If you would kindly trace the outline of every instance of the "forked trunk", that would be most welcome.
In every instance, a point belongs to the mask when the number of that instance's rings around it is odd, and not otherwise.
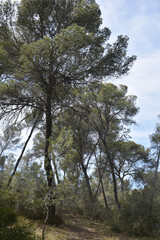
[[[120,211],[121,208],[118,197],[117,184],[116,178],[114,170],[114,163],[111,157],[107,147],[106,144],[105,140],[102,139],[106,152],[108,158],[111,171],[113,181],[114,191],[114,196],[116,205],[118,210]]]

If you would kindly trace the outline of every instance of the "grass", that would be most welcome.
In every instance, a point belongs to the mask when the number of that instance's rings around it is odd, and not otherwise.
[[[78,217],[65,217],[65,223],[59,227],[47,225],[46,231],[45,240],[92,240],[159,240],[160,238],[147,238],[139,237],[141,238],[135,237],[129,237],[128,235],[124,234],[118,234],[111,231],[110,228],[98,222],[93,221]],[[43,224],[39,222],[35,222],[33,223],[37,236],[41,237],[42,229]]]

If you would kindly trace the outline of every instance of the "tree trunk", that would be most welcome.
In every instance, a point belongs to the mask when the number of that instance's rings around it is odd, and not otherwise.
[[[155,192],[157,178],[158,172],[159,163],[160,159],[160,151],[158,151],[157,161],[156,162],[155,175],[153,181],[153,183],[151,193],[150,205],[149,214],[149,218],[151,218],[152,214],[153,205]]]
[[[100,182],[101,186],[104,200],[105,206],[108,212],[109,208],[106,197],[104,187],[102,178],[101,177]]]
[[[109,207],[105,193],[103,182],[102,178],[103,180],[103,176],[106,166],[106,162],[102,173],[101,172],[98,165],[100,164],[98,164],[98,160],[95,153],[95,157],[98,170],[99,178],[99,182],[96,192],[95,197],[97,195],[99,188],[100,184],[101,186],[103,195],[105,207],[106,207],[107,211],[109,211]],[[101,157],[101,151],[100,153],[100,159]]]
[[[52,122],[51,105],[51,97],[49,96],[47,97],[46,114],[46,136],[45,151],[45,155],[44,166],[46,173],[49,190],[50,194],[49,195],[49,214],[48,219],[51,220],[55,218],[55,202],[54,204],[55,196],[55,191],[54,193],[56,186],[53,171],[51,163],[51,161],[49,153],[49,142],[52,135]]]
[[[117,184],[116,177],[115,177],[113,164],[114,163],[110,162],[111,172],[113,181],[114,189],[114,196],[116,205],[118,209],[119,211],[120,209],[120,205],[118,197]]]
[[[120,178],[121,184],[121,191],[123,195],[124,193],[124,179],[122,178]]]
[[[82,162],[81,167],[82,165],[82,170],[84,174],[85,179],[88,191],[89,197],[91,201],[92,203],[93,201],[93,197],[92,190],[90,184],[89,178],[87,173],[87,169]]]
[[[58,185],[59,183],[60,185],[60,180],[58,172],[58,169],[56,164],[55,157],[52,149],[52,160],[53,164],[56,177]]]
[[[114,163],[112,158],[111,160],[111,157],[107,147],[106,144],[105,140],[102,140],[103,143],[105,148],[106,154],[108,158],[111,170],[112,178],[113,179],[114,193],[115,202],[118,209],[119,211],[121,207],[120,206],[119,200],[118,197],[117,184],[116,177],[114,171]]]

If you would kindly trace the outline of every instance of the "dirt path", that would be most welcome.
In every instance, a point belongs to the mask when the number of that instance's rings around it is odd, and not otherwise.
[[[65,225],[65,228],[69,234],[67,240],[111,240],[113,239],[120,240],[120,238],[112,238],[111,233],[110,235],[108,229],[101,224],[96,222],[90,221],[84,220],[86,219],[75,218],[71,218],[70,220],[69,218]]]
[[[89,220],[80,217],[66,216],[65,217],[64,224],[60,225],[59,227],[48,225],[47,224],[46,231],[45,240],[141,240],[139,239],[148,240],[159,240],[159,238],[147,238],[129,237],[127,234],[123,233],[119,233],[112,232],[110,228],[102,224],[102,223]],[[42,224],[39,222],[34,222],[34,226],[37,236],[41,237],[42,231]]]
[[[105,226],[102,224],[94,221],[77,218],[75,217],[74,219],[73,217],[67,220],[65,227],[66,229],[69,234],[66,240],[130,240],[133,238],[130,238],[124,234],[117,234],[112,232],[109,227]]]
[[[83,225],[76,222],[73,222],[73,225],[67,225],[68,231],[73,233],[74,237],[69,237],[68,240],[102,240],[102,236],[100,236],[95,229],[96,228],[90,227],[88,227]]]
[[[51,226],[48,225],[46,231],[46,240],[129,240],[134,239],[122,234],[117,234],[110,231],[109,227],[107,227],[100,223],[82,218],[73,217],[73,216],[71,217],[66,217],[65,219],[65,223],[59,227]],[[41,228],[39,225],[39,229],[37,226],[37,236],[38,235],[40,236],[41,232]]]

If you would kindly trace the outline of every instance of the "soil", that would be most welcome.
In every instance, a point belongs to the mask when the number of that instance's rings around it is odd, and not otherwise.
[[[114,238],[112,238],[112,234],[108,233],[110,232],[108,228],[110,227],[101,226],[103,225],[95,222],[91,222],[83,219],[77,219],[71,218],[73,219],[66,221],[69,223],[65,224],[65,228],[70,234],[70,236],[68,236],[67,240],[104,240],[109,239],[107,240],[114,239],[121,239],[118,236]],[[127,240],[129,239],[125,238],[122,240]],[[107,231],[104,231],[105,230]]]

